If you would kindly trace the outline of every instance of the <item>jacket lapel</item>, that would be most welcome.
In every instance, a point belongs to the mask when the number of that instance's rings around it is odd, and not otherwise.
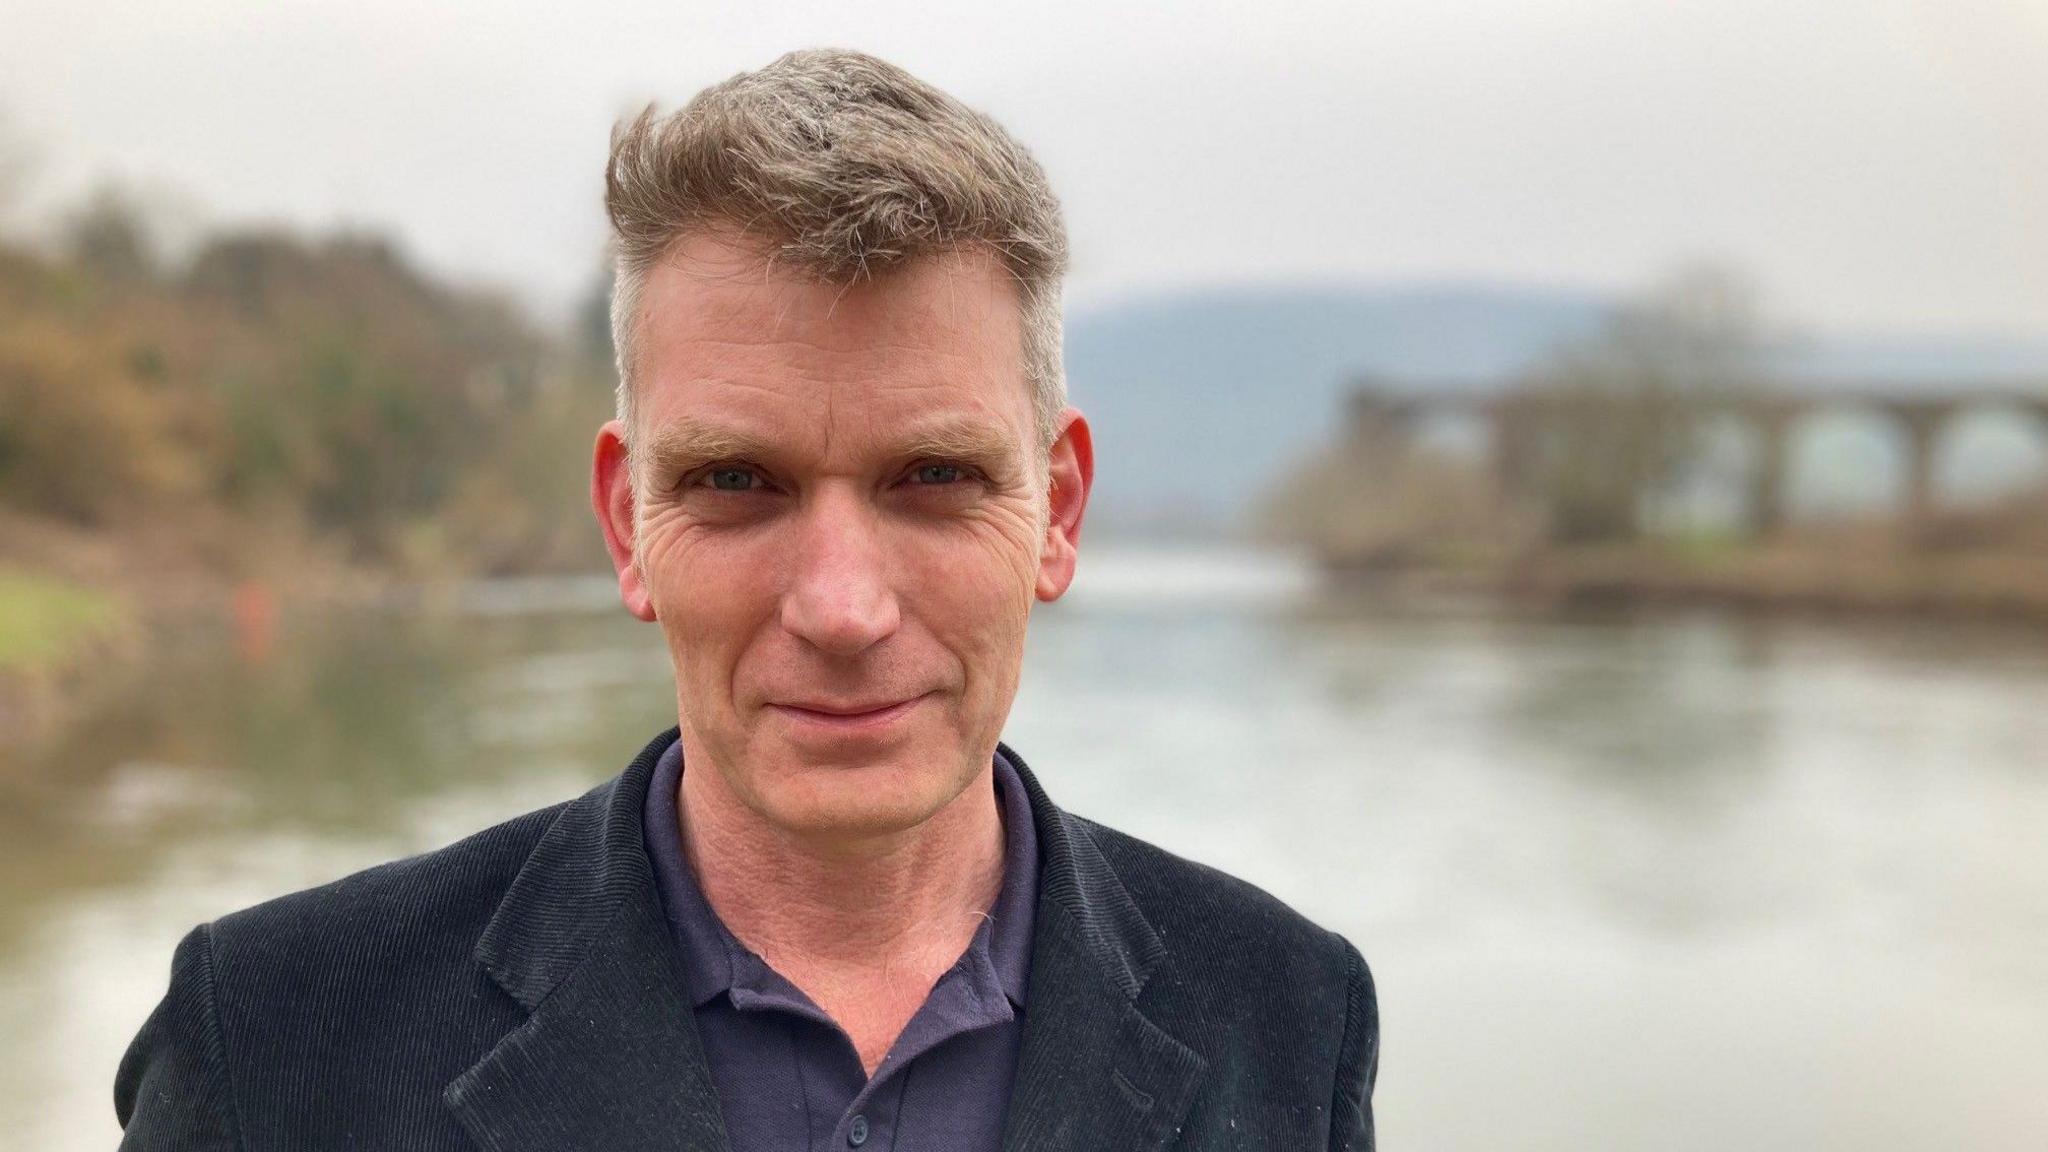
[[[445,1090],[444,1098],[477,1145],[492,1152],[550,1149],[727,1151],[727,1138],[690,1006],[682,994],[671,941],[642,845],[641,809],[654,762],[677,734],[672,729],[650,745],[621,777],[570,804],[535,848],[478,944],[476,956],[500,987],[529,1010],[530,1017]]]
[[[1207,1067],[1203,1058],[1150,1020],[1138,1005],[1144,984],[1166,955],[1164,946],[1098,849],[1085,823],[1056,809],[1019,757],[1000,746],[1017,768],[1031,801],[1042,853],[1031,971],[1025,1001],[1024,1038],[1003,1141],[1004,1152],[1098,1149],[1108,1152],[1150,1152],[1164,1147],[1178,1130]]]
[[[532,852],[478,943],[475,956],[497,983],[531,1015],[447,1088],[443,1098],[478,1146],[491,1152],[569,1149],[729,1151],[721,1113],[645,854],[641,808],[656,759],[679,736],[674,728],[652,741],[622,776],[569,804]],[[1204,1059],[1149,1019],[1139,1004],[1145,983],[1166,956],[1165,948],[1097,847],[1086,823],[1057,810],[1019,756],[1002,745],[1030,798],[1041,861],[1023,1043],[1003,1138],[1003,1152],[1156,1152],[1175,1135],[1207,1069]]]

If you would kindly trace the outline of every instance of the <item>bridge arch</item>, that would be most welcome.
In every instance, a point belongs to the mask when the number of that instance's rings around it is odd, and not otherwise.
[[[1938,437],[1932,478],[1936,502],[1943,507],[1980,506],[2048,485],[2048,409],[2004,399],[1960,405]]]
[[[2048,483],[2048,385],[1871,384],[1849,381],[1807,381],[1797,388],[1756,388],[1689,398],[1707,431],[1673,483],[1684,490],[1657,494],[1660,515],[1676,510],[1687,521],[1704,507],[1712,520],[1767,536],[1789,519],[1859,516],[1894,516],[1910,533],[1926,527],[1938,510]],[[1531,497],[1545,458],[1556,454],[1558,422],[1588,419],[1583,401],[1540,390],[1495,390],[1467,381],[1369,381],[1350,396],[1348,454],[1369,473],[1410,451],[1469,458],[1482,447],[1497,496],[1509,506]]]
[[[1793,415],[1785,434],[1784,514],[1790,521],[1869,516],[1905,510],[1911,503],[1913,434],[1881,406],[1864,402],[1813,407]]]

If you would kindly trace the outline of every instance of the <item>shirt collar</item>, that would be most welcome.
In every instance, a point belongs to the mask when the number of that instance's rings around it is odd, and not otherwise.
[[[1037,836],[1029,798],[1015,766],[999,751],[994,757],[994,775],[1005,834],[1005,869],[1003,883],[991,914],[988,947],[998,981],[1012,1005],[1023,1005],[1030,964],[1039,867]]]
[[[684,988],[693,1006],[700,1006],[722,994],[733,993],[736,1004],[742,999],[816,1015],[810,1001],[732,935],[706,900],[681,846],[678,813],[679,787],[683,768],[681,739],[670,744],[655,765],[643,810],[644,840],[664,910],[677,943]],[[1011,1005],[1022,1006],[1028,981],[1039,864],[1037,837],[1029,800],[1015,767],[998,751],[993,760],[995,788],[1005,835],[1004,878],[988,920],[976,931],[965,958],[973,968],[989,971]]]

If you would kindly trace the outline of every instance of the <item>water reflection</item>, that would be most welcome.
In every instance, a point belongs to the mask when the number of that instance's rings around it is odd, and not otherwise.
[[[601,615],[529,616],[480,621],[457,614],[369,613],[298,621],[271,661],[255,666],[237,661],[221,635],[196,631],[36,756],[8,766],[0,856],[0,947],[30,922],[41,902],[102,885],[130,883],[147,874],[157,853],[198,838],[301,832],[330,836],[377,835],[400,823],[421,796],[556,765],[599,766],[616,756],[611,724],[625,720],[638,732],[672,709],[665,662],[650,637]]]
[[[2048,645],[2039,634],[1933,626],[1772,622],[1702,614],[1555,618],[1467,608],[1398,613],[1315,594],[1299,569],[1267,558],[1092,556],[1075,597],[1039,611],[1009,736],[1064,804],[1260,883],[1364,945],[1383,986],[1388,1057],[1379,1101],[1388,1142],[1438,1148],[1805,1148],[1863,1141],[1891,1148],[2038,1148],[2048,1137],[2037,1072],[2048,1065],[2048,849]],[[119,1050],[163,988],[172,942],[191,924],[261,898],[446,841],[603,780],[673,715],[659,636],[614,610],[602,583],[491,587],[450,611],[369,613],[294,622],[266,666],[242,667],[219,642],[198,634],[44,753],[0,776],[0,1127],[35,1148],[104,1147],[115,1141],[108,1090]]]

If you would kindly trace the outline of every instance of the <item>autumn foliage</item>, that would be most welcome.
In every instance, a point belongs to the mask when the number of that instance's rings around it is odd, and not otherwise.
[[[365,566],[500,573],[582,567],[599,556],[582,501],[588,435],[609,410],[610,373],[602,352],[543,332],[502,299],[434,282],[379,238],[343,235],[314,240],[281,232],[238,232],[211,237],[174,265],[157,258],[133,214],[106,201],[76,216],[65,244],[40,251],[24,242],[0,242],[0,511],[111,533],[188,527],[230,568],[240,541],[283,536],[318,541]]]

